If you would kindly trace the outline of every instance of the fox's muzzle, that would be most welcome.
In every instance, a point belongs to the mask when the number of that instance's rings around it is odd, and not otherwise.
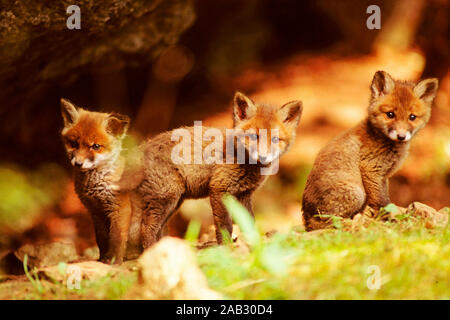
[[[90,160],[89,158],[82,155],[77,152],[76,151],[72,158],[71,163],[73,166],[82,170],[88,170],[93,168],[94,166],[94,161]]]
[[[410,140],[412,136],[411,132],[408,130],[404,130],[398,129],[400,130],[393,129],[389,131],[389,137],[391,140],[398,141],[402,141],[406,142]]]

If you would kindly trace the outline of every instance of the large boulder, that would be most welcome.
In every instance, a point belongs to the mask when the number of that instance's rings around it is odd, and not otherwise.
[[[129,68],[135,69],[148,67],[163,51],[177,43],[180,36],[195,20],[193,0],[82,0],[78,1],[62,0],[52,2],[36,0],[18,1],[0,0],[0,101],[2,101],[0,123],[0,152],[5,154],[4,161],[19,162],[27,166],[32,166],[34,162],[54,160],[62,154],[60,145],[55,143],[61,123],[59,112],[59,100],[63,94],[67,98],[66,88],[71,88],[70,92],[81,90],[84,101],[89,100],[86,96],[96,90],[94,82],[102,85],[111,81],[120,81],[119,75]],[[78,5],[81,13],[81,29],[68,29],[66,22],[70,15],[65,11],[72,4]],[[4,152],[12,148],[20,148],[22,153]],[[36,152],[36,146],[47,152]],[[130,110],[113,110],[126,112]]]
[[[153,59],[165,48],[176,43],[181,33],[192,24],[195,18],[191,1],[179,0],[83,0],[75,2],[81,9],[81,30],[71,30],[67,28],[66,21],[69,16],[66,12],[66,8],[73,4],[73,1],[58,1],[50,6],[44,1],[16,1],[8,5],[5,3],[11,1],[1,1],[4,8],[0,13],[0,81],[12,81],[20,83],[22,89],[32,83],[41,85],[48,81],[62,77],[67,81],[77,74],[77,69],[101,62],[107,67],[108,63],[121,64],[137,64]]]

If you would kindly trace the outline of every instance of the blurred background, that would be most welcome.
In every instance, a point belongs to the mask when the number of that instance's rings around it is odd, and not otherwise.
[[[439,77],[440,87],[429,125],[413,140],[410,155],[402,168],[390,182],[391,201],[403,207],[414,201],[423,202],[438,209],[450,205],[450,0],[353,1],[237,0],[130,0],[66,1],[32,0],[14,1],[0,0],[0,264],[6,272],[12,272],[7,260],[11,252],[24,244],[57,241],[73,242],[80,253],[95,244],[90,217],[74,193],[71,172],[60,137],[62,127],[59,100],[62,96],[89,110],[122,112],[132,118],[131,134],[139,140],[182,125],[192,125],[194,120],[202,120],[205,126],[231,127],[231,100],[236,90],[242,91],[258,101],[279,104],[296,99],[304,101],[304,112],[298,130],[297,141],[291,151],[282,158],[280,172],[269,180],[255,195],[254,205],[258,223],[263,231],[284,230],[301,224],[300,202],[306,179],[316,154],[333,137],[365,117],[370,93],[369,86],[376,70],[385,70],[395,78],[414,81],[425,77]],[[188,219],[202,220],[205,231],[211,218],[208,201],[186,201],[169,226],[169,234],[183,236]],[[381,8],[381,30],[370,30],[366,27],[367,7],[375,3]],[[68,30],[66,8],[75,3],[81,7],[81,30]]]

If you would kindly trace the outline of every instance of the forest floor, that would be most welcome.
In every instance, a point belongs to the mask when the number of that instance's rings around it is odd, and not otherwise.
[[[287,232],[263,235],[258,226],[240,223],[241,233],[239,242],[199,249],[188,232],[186,242],[191,244],[198,265],[206,276],[209,286],[227,299],[450,299],[450,271],[450,224],[431,229],[425,220],[411,215],[404,215],[394,222],[366,218],[358,222],[344,220],[335,222],[335,229],[306,233],[300,228],[291,228]],[[46,280],[29,271],[28,275],[5,279],[0,284],[0,299],[116,299],[131,298],[128,294],[136,284],[138,277],[137,267],[132,262],[123,264],[120,272],[105,275],[94,280],[82,280],[79,289],[69,289],[64,281]]]
[[[376,70],[388,70],[396,79],[416,79],[423,68],[424,60],[420,53],[413,51],[398,53],[382,50],[371,55],[336,59],[328,56],[297,56],[281,62],[277,66],[249,69],[233,80],[233,86],[249,93],[254,100],[280,104],[292,100],[303,99],[304,109],[295,145],[281,160],[279,174],[271,177],[255,196],[257,246],[230,244],[197,250],[191,235],[187,236],[200,268],[206,276],[210,287],[230,299],[450,299],[450,226],[430,227],[424,219],[406,215],[397,222],[372,220],[361,226],[348,221],[336,222],[336,229],[309,233],[304,232],[301,219],[301,198],[308,174],[317,153],[333,136],[354,125],[365,116],[370,92],[368,87]],[[414,201],[420,201],[438,210],[450,206],[450,108],[450,74],[442,82],[430,122],[417,136],[412,143],[410,155],[400,170],[390,181],[391,201],[404,208]],[[134,264],[124,264],[121,272],[91,280],[82,280],[81,289],[69,289],[64,283],[28,275],[0,275],[0,299],[115,299],[128,298],[127,294],[137,281],[138,272]],[[88,216],[73,190],[73,184],[66,179],[66,187],[57,187],[65,193],[61,201],[53,205],[45,204],[46,219],[37,233],[46,235],[45,241],[72,241],[81,249],[94,245],[93,232]],[[185,201],[180,210],[183,216],[199,220],[211,221],[211,212],[207,200]],[[204,119],[204,125],[231,127],[231,117],[228,111]],[[43,189],[41,185],[34,185],[20,175],[23,188],[18,184],[17,199],[26,199],[34,190]],[[27,209],[27,201],[21,200],[20,213]],[[10,183],[3,186],[9,191]]]

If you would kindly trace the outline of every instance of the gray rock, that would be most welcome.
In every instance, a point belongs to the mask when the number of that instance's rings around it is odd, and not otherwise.
[[[433,208],[419,202],[414,202],[409,205],[406,212],[414,216],[424,219],[426,228],[443,227],[447,225],[449,219],[448,214],[442,208],[439,212]]]
[[[29,268],[37,268],[56,265],[60,262],[70,262],[78,260],[79,258],[73,243],[69,243],[53,242],[54,243],[40,244],[36,245],[28,244],[23,246],[16,251],[15,254],[18,259],[23,262],[24,261],[25,253],[28,257],[28,263]]]
[[[67,80],[71,80],[72,71],[100,62],[106,68],[111,67],[115,68],[129,64],[135,64],[156,57],[165,47],[176,43],[181,33],[193,23],[195,17],[191,1],[179,0],[101,0],[94,1],[86,0],[76,1],[81,10],[81,30],[69,30],[66,25],[67,14],[65,10],[73,1],[58,1],[51,6],[38,0],[34,1],[17,1],[8,6],[5,1],[1,1],[4,8],[0,12],[0,81],[14,79],[24,84],[52,80],[62,76]]]
[[[72,280],[88,280],[93,281],[103,277],[109,276],[113,276],[120,273],[122,274],[127,271],[122,268],[115,266],[108,265],[97,261],[85,261],[81,262],[63,265],[64,266],[58,265],[46,267],[38,269],[39,275],[52,280],[64,283],[70,282],[70,276]]]
[[[46,142],[41,137],[51,133],[51,128],[58,124],[55,119],[59,119],[57,92],[74,84],[82,76],[88,74],[115,74],[128,67],[136,68],[150,65],[159,54],[168,47],[176,44],[180,36],[196,19],[192,0],[82,0],[78,1],[62,0],[49,2],[36,0],[22,1],[0,0],[0,99],[2,106],[0,121],[0,137],[7,137],[4,143],[20,144],[22,149],[28,151],[36,144],[52,153],[55,144]],[[66,8],[75,3],[81,8],[81,30],[69,30],[65,22],[70,15],[66,13]],[[11,134],[15,140],[11,142]],[[39,126],[34,125],[38,121]]]

